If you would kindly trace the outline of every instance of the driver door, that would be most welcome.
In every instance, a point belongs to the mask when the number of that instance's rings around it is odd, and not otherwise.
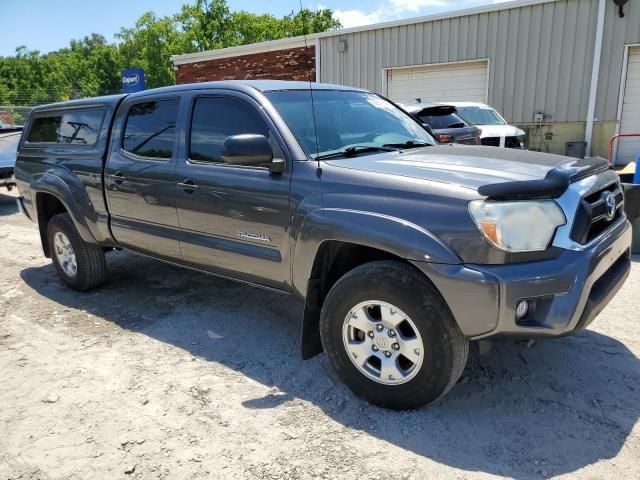
[[[285,158],[279,138],[271,121],[251,98],[238,94],[227,93],[208,95],[194,95],[191,102],[190,127],[176,170],[178,180],[176,198],[181,231],[180,246],[184,263],[199,269],[286,291],[290,282],[289,253],[289,217],[290,161],[283,173],[271,173],[267,168],[225,164],[221,158],[222,145],[228,136],[243,134],[261,134],[269,139],[274,152],[274,158]]]

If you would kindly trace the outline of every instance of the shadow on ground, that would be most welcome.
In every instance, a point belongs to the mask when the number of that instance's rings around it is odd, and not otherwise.
[[[292,298],[244,286],[120,252],[109,254],[110,277],[104,288],[83,295],[64,288],[51,266],[27,268],[20,275],[34,291],[66,306],[85,310],[127,329],[179,347],[209,361],[222,363],[265,385],[277,387],[285,395],[272,395],[243,402],[248,409],[270,409],[296,397],[315,403],[337,422],[452,467],[520,478],[569,473],[602,459],[616,457],[640,415],[640,361],[618,340],[590,331],[571,337],[550,341],[528,350],[509,344],[499,344],[486,356],[477,355],[474,349],[462,380],[440,404],[412,412],[390,412],[366,404],[331,377],[324,354],[304,363],[299,357],[297,324],[301,307]]]
[[[7,216],[12,215],[18,212],[18,210],[15,197],[5,194],[6,190],[0,190],[0,216]]]

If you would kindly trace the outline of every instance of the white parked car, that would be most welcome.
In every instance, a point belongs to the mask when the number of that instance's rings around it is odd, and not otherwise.
[[[467,123],[478,126],[482,131],[480,137],[482,145],[521,149],[525,149],[524,140],[525,132],[517,127],[508,124],[504,118],[493,108],[483,103],[475,102],[446,102],[455,106],[459,114]]]

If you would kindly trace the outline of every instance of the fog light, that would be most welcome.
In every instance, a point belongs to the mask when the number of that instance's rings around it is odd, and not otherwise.
[[[516,307],[516,319],[520,319],[524,318],[527,314],[529,310],[529,304],[527,300],[523,300],[519,301]]]

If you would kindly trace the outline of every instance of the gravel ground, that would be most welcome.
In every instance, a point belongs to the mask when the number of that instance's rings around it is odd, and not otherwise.
[[[631,275],[623,290],[587,332],[524,349],[509,343],[497,344],[490,353],[481,357],[473,348],[469,364],[459,384],[437,406],[412,412],[387,412],[355,397],[332,377],[324,354],[301,362],[297,341],[300,306],[287,297],[250,288],[124,253],[108,254],[110,277],[105,287],[81,295],[62,286],[49,261],[42,256],[36,227],[17,213],[11,196],[0,195],[0,479],[171,478],[248,478],[469,479],[497,477],[534,478],[552,477],[637,479],[640,471],[640,351],[639,314],[640,258],[635,257]]]

